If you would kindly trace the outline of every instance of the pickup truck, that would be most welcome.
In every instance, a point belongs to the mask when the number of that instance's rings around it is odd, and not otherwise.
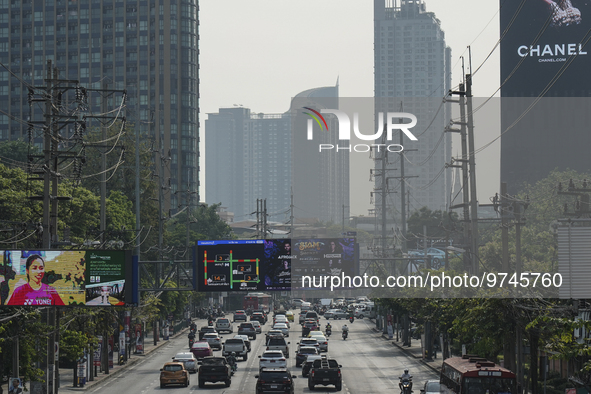
[[[246,335],[250,338],[251,336],[253,340],[256,340],[256,336],[257,336],[255,327],[252,323],[244,322],[245,323],[241,323],[238,329],[238,335]]]
[[[236,357],[242,357],[245,362],[248,358],[248,350],[246,344],[242,338],[230,338],[225,341],[223,345],[222,352],[223,357],[229,356],[232,352],[236,352]]]
[[[335,385],[337,391],[341,391],[342,387],[341,365],[338,364],[336,360],[323,357],[314,361],[308,376],[308,386],[309,390],[314,390],[315,385]]]
[[[231,383],[231,366],[229,365],[224,357],[205,357],[203,360],[199,361],[198,380],[198,384],[199,388],[203,388],[206,382],[211,382],[215,383],[220,382],[224,382],[226,387],[229,387]]]

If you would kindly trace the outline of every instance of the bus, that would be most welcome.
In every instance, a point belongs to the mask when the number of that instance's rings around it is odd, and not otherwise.
[[[267,294],[261,293],[250,293],[245,295],[243,301],[243,309],[246,310],[250,309],[253,310],[263,310],[267,312],[267,313],[271,311],[272,296]]]
[[[474,355],[465,355],[461,357],[454,357],[444,360],[441,371],[440,380],[443,389],[447,388],[446,393],[467,394],[519,394],[522,388],[517,385],[516,375],[509,370],[501,367],[492,362]]]

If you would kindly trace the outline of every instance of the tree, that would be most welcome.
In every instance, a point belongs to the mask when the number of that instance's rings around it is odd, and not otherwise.
[[[6,141],[0,142],[0,161],[11,168],[18,168],[25,169],[29,161],[30,156],[41,155],[40,150],[35,146],[27,143],[21,140],[14,140],[10,141]]]
[[[414,212],[409,218],[407,222],[408,228],[407,239],[409,239],[409,248],[415,248],[415,243],[423,239],[423,227],[426,226],[427,236],[430,239],[436,239],[445,240],[450,231],[457,231],[458,215],[454,212],[433,211],[426,207],[423,207],[419,210]]]

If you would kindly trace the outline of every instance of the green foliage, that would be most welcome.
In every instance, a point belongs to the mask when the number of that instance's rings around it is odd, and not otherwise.
[[[191,210],[187,219],[187,211],[178,214],[173,220],[167,223],[168,236],[166,240],[167,245],[181,247],[187,246],[187,222],[189,218],[189,246],[194,245],[197,240],[207,240],[232,239],[232,231],[229,225],[221,219],[216,210],[221,204],[213,204],[211,205],[201,205],[196,208]]]
[[[0,161],[6,165],[14,168],[19,167],[24,169],[28,162],[29,155],[40,155],[41,153],[38,148],[21,140],[15,140],[11,141],[6,141],[0,142]]]

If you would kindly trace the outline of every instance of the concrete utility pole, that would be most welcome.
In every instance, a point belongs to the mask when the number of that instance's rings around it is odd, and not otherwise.
[[[479,252],[478,254],[479,244],[478,215],[478,204],[476,188],[475,150],[473,113],[472,100],[472,74],[466,74],[466,95],[467,99],[468,131],[469,150],[468,154],[470,177],[470,200],[471,222],[471,251],[473,255],[472,264],[472,275],[478,275],[479,271]]]

